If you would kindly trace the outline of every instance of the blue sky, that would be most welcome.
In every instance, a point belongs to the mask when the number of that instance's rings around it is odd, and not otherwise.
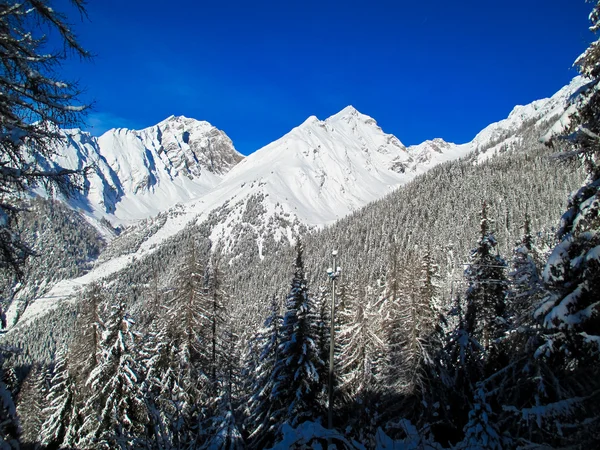
[[[350,104],[376,119],[381,127],[408,145],[437,137],[458,143],[468,142],[487,124],[505,118],[514,106],[551,95],[577,74],[571,64],[593,38],[587,20],[591,5],[583,0],[467,0],[455,2],[444,0],[285,1],[91,0],[88,5],[88,20],[69,14],[82,43],[96,56],[91,62],[67,61],[62,68],[67,78],[78,80],[85,89],[85,99],[94,101],[94,110],[88,118],[88,129],[96,135],[112,127],[144,128],[175,114],[206,120],[226,132],[240,152],[247,154],[278,138],[313,114],[322,120]],[[56,8],[68,12],[67,0],[55,0]]]

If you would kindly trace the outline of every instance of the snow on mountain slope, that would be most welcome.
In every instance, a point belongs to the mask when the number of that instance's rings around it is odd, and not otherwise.
[[[528,105],[515,107],[508,118],[486,127],[469,143],[459,145],[436,139],[406,148],[395,136],[383,132],[373,118],[362,114],[350,106],[322,121],[313,116],[281,138],[250,155],[233,168],[218,185],[205,195],[178,208],[151,237],[139,247],[138,254],[150,251],[191,222],[200,223],[213,214],[219,217],[210,219],[213,229],[212,239],[232,248],[243,229],[254,237],[260,252],[265,239],[291,238],[300,225],[318,227],[331,223],[406,183],[440,163],[473,154],[480,160],[494,155],[502,148],[519,139],[523,130],[534,125],[550,128],[557,122],[569,98],[584,82],[576,77],[572,82],[550,98],[536,101]]]
[[[509,117],[485,128],[469,143],[458,145],[437,139],[406,148],[395,136],[383,132],[373,119],[349,107],[323,121],[311,117],[278,140],[257,151],[239,163],[223,176],[239,155],[225,160],[222,171],[216,170],[210,173],[221,180],[202,196],[188,201],[172,208],[158,219],[140,225],[133,235],[141,237],[133,247],[124,244],[125,253],[117,251],[112,259],[102,258],[92,272],[80,279],[61,282],[42,298],[43,308],[35,306],[25,313],[22,320],[26,320],[67,298],[79,287],[127,268],[134,260],[142,258],[190,224],[208,223],[212,231],[211,238],[233,252],[232,256],[242,251],[258,251],[260,255],[269,250],[271,242],[294,237],[300,230],[331,223],[402,185],[440,163],[472,154],[475,162],[489,158],[522,139],[525,134],[534,135],[536,130],[558,130],[565,121],[561,115],[569,98],[585,81],[576,78],[552,97],[514,108]],[[195,178],[189,162],[199,160],[183,156],[190,150],[191,135],[185,138],[186,122],[166,126],[162,124],[137,132],[114,130],[98,140],[113,152],[104,151],[97,176],[102,177],[102,183],[115,186],[115,190],[89,189],[91,201],[115,205],[115,217],[119,218],[119,204],[127,204],[121,199],[128,197],[145,206],[140,200],[155,193],[159,184],[151,175],[160,173],[161,181],[182,178],[178,176],[180,170],[187,176]],[[79,144],[75,148],[83,155],[92,151],[93,138],[80,134],[70,137]],[[119,155],[116,144],[106,144],[118,139],[139,150],[133,155]],[[207,175],[208,169],[200,164],[200,177]],[[169,118],[173,123],[189,119]],[[106,193],[114,192],[117,202]],[[207,177],[207,186],[216,181]],[[110,245],[118,245],[120,237]],[[183,132],[172,132],[173,127]],[[156,207],[165,208],[166,202]],[[228,148],[226,139],[223,148]]]
[[[97,138],[79,130],[65,130],[66,144],[58,152],[55,162],[63,167],[78,168],[93,163],[95,168],[88,178],[84,192],[76,196],[70,203],[87,211],[97,218],[104,217],[117,224],[127,224],[153,216],[170,208],[178,202],[184,202],[201,196],[219,183],[224,175],[244,157],[235,150],[230,138],[207,122],[172,116],[156,125],[142,130],[114,129]]]
[[[583,86],[587,83],[584,78],[577,76],[567,85],[562,88],[551,97],[535,101],[527,105],[517,105],[505,119],[490,125],[477,134],[470,144],[471,151],[478,152],[478,161],[485,160],[504,148],[508,148],[515,142],[521,139],[521,130],[534,125],[539,125],[548,129],[546,136],[539,136],[540,140],[547,140],[550,135],[560,133],[568,122],[568,116],[572,113],[572,108],[567,108],[570,98]]]
[[[407,149],[395,136],[384,133],[374,120],[350,106],[323,121],[313,116],[281,138],[250,155],[232,169],[214,189],[201,198],[184,205],[178,214],[168,219],[161,229],[140,246],[139,252],[149,251],[192,221],[201,222],[218,210],[220,219],[214,226],[211,238],[230,249],[235,246],[241,227],[253,235],[261,255],[264,242],[270,239],[292,238],[300,226],[317,227],[332,223],[406,183],[424,171],[447,158],[459,157],[465,149],[453,144],[440,145],[436,153],[448,151],[450,156],[424,156],[432,147],[425,145],[417,149]]]
[[[348,107],[323,122],[313,116],[283,137],[252,154],[234,168],[211,193],[210,205],[216,206],[227,199],[231,201],[259,192],[269,197],[271,202],[287,205],[302,222],[311,225],[327,224],[380,197],[407,180],[406,174],[390,169],[392,160],[398,160],[408,163],[410,158],[403,144],[395,137],[383,132],[372,118],[361,114],[352,107]]]

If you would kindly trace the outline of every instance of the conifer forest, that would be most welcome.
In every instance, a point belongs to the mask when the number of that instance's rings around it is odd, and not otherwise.
[[[283,203],[298,200],[260,191],[268,182],[234,179],[236,192],[255,188],[247,198],[232,196],[205,213],[185,201],[126,226],[110,220],[119,202],[158,182],[149,175],[130,192],[108,157],[94,161],[83,156],[94,144],[91,136],[78,131],[90,106],[80,101],[82,88],[59,77],[61,64],[72,57],[91,58],[70,28],[69,19],[52,8],[47,0],[0,1],[0,414],[0,449],[334,449],[600,449],[600,39],[574,61],[579,75],[543,113],[524,111],[516,126],[507,126],[460,156],[426,166],[436,151],[393,161],[395,174],[412,178],[323,226],[305,221]],[[192,149],[194,157],[180,156],[165,136],[182,123],[175,118],[159,133],[161,155],[169,153],[170,175],[189,169],[187,177],[230,176],[249,164],[216,129],[207,131],[215,143],[206,162],[192,143],[195,131],[183,133],[181,148]],[[341,126],[329,119],[316,124],[309,121],[293,131],[316,135]],[[45,54],[42,27],[62,42],[63,52]],[[346,118],[358,130],[375,125],[356,111],[346,109]],[[106,216],[92,216],[96,182],[112,187],[98,194]],[[600,30],[600,2],[590,4],[591,33]],[[77,164],[69,166],[62,152],[67,145],[80,150]],[[71,0],[72,6],[85,15],[85,1]],[[302,185],[294,184],[300,203],[311,205],[302,196]],[[327,152],[315,145],[306,158]],[[401,146],[388,137],[385,145]]]

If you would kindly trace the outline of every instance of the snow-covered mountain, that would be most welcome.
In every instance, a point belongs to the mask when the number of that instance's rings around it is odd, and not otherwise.
[[[232,257],[248,251],[257,252],[261,257],[272,249],[275,242],[290,239],[308,229],[330,224],[401,186],[440,163],[469,155],[475,164],[513,147],[539,130],[559,130],[566,119],[562,115],[570,96],[585,83],[581,78],[576,78],[552,97],[514,108],[508,118],[486,127],[469,143],[459,145],[436,139],[406,148],[396,137],[381,130],[373,119],[350,106],[323,121],[313,116],[281,138],[243,159],[235,150],[226,136],[205,122],[172,117],[155,126],[141,131],[113,130],[96,140],[85,133],[68,131],[70,152],[63,158],[73,166],[81,166],[93,159],[99,165],[80,201],[93,209],[100,204],[111,218],[125,222],[138,218],[146,218],[114,240],[100,257],[94,269],[81,278],[62,281],[25,312],[23,319],[34,316],[87,284],[118,272],[155,251],[169,239],[190,226],[200,225],[209,230],[211,241],[228,249]],[[149,216],[162,210],[155,219]]]
[[[66,143],[59,148],[54,162],[62,167],[79,168],[92,164],[94,168],[88,177],[84,191],[69,202],[73,205],[83,209],[97,218],[105,218],[116,224],[127,224],[153,216],[172,207],[176,203],[191,200],[204,194],[219,183],[224,175],[244,157],[236,151],[228,136],[207,122],[181,117],[172,116],[154,126],[142,130],[112,129],[98,138],[80,130],[65,130]]]
[[[312,116],[281,138],[251,154],[229,171],[217,185],[203,196],[177,207],[161,219],[163,223],[140,248],[140,252],[149,251],[191,223],[209,221],[212,229],[211,239],[230,249],[235,248],[240,239],[252,240],[261,255],[265,242],[286,238],[290,240],[300,229],[323,226],[332,223],[401,186],[440,162],[460,157],[469,151],[470,147],[451,144],[438,140],[408,148],[396,137],[383,131],[372,118],[349,106],[324,121]]]

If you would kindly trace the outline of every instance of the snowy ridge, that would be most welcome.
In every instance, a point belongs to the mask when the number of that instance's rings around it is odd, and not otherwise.
[[[549,128],[547,134],[539,139],[546,141],[553,135],[560,133],[568,123],[568,116],[572,113],[572,108],[567,108],[570,99],[586,82],[584,78],[577,76],[570,83],[562,88],[550,98],[538,100],[523,106],[519,105],[514,108],[506,119],[490,125],[477,134],[470,144],[471,150],[479,152],[478,160],[480,161],[496,154],[502,147],[506,148],[520,138],[519,132],[526,127],[533,125],[545,125]]]

